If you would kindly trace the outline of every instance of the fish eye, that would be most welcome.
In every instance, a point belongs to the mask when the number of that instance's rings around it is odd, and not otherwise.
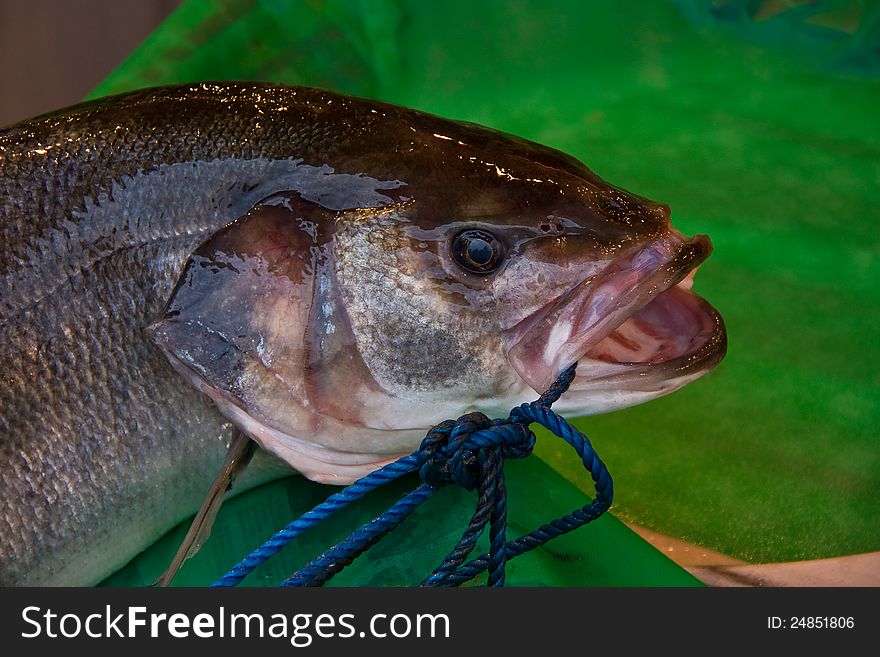
[[[452,245],[452,258],[462,268],[472,273],[481,274],[493,273],[500,265],[503,258],[503,249],[501,244],[490,232],[480,229],[469,229],[459,233],[454,239]]]

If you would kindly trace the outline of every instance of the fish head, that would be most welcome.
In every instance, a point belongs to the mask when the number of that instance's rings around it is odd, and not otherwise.
[[[221,411],[260,443],[315,480],[347,483],[392,457],[414,450],[426,427],[473,410],[500,414],[544,391],[567,367],[579,361],[576,379],[557,407],[580,415],[630,406],[672,391],[708,371],[723,357],[727,339],[719,313],[689,290],[692,272],[712,251],[707,237],[686,238],[670,225],[668,208],[610,185],[572,157],[549,148],[482,127],[381,105],[382,122],[325,161],[296,161],[287,186],[208,239],[191,256],[162,316],[149,329],[149,334],[179,371],[214,399]]]
[[[544,146],[471,124],[443,124],[422,131],[420,159],[409,167],[406,202],[369,218],[369,230],[354,223],[341,226],[337,237],[346,247],[338,256],[348,269],[350,322],[373,376],[397,396],[413,396],[416,389],[432,389],[422,402],[452,412],[443,401],[449,396],[474,408],[498,413],[547,389],[563,370],[578,361],[577,377],[559,406],[582,416],[626,407],[669,393],[711,370],[726,354],[726,331],[719,313],[691,290],[694,272],[713,250],[708,236],[687,237],[671,225],[669,207],[608,184],[575,158]]]

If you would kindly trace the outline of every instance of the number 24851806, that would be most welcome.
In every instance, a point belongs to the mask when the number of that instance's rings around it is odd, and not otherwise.
[[[767,627],[770,629],[851,629],[855,626],[854,617],[832,616],[794,616],[786,618],[775,616],[769,616],[767,619]]]

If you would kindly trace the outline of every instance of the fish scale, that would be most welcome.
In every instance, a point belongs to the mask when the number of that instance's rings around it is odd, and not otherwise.
[[[136,538],[140,530],[150,536],[183,516],[210,484],[212,466],[219,467],[230,432],[207,400],[168,372],[168,367],[142,338],[138,329],[163,303],[131,277],[121,278],[98,267],[66,296],[53,296],[54,304],[41,304],[49,316],[33,323],[44,327],[55,317],[74,327],[70,341],[40,337],[48,347],[38,354],[38,365],[50,366],[45,374],[14,381],[10,391],[4,377],[4,408],[3,447],[23,448],[8,441],[11,436],[27,437],[31,463],[50,471],[17,472],[0,482],[2,513],[21,532],[11,535],[4,531],[2,562],[4,583],[19,583],[11,566],[21,570],[31,583],[52,584],[71,567],[84,570],[92,547],[112,537],[102,534]],[[146,310],[125,322],[87,321],[77,324],[76,319],[116,299],[136,299]],[[36,502],[43,499],[39,521],[24,515],[33,513],[34,505],[20,506],[4,488],[12,481],[29,481],[35,486],[51,486],[49,491],[37,487]],[[133,271],[145,261],[162,262],[149,252],[125,251],[105,263]],[[78,367],[64,367],[54,373],[51,367],[70,345],[78,345],[83,357]],[[153,402],[158,389],[164,399],[180,399],[189,409],[186,415]],[[169,473],[182,467],[184,478],[160,491],[152,490],[152,482],[170,481]],[[3,462],[14,467],[16,460],[5,453]],[[173,285],[173,271],[167,271],[165,285]],[[6,357],[8,343],[5,334],[1,350]],[[5,551],[22,549],[12,560]],[[197,467],[185,464],[197,455]],[[121,566],[124,558],[109,566]]]
[[[224,456],[233,429],[208,400],[176,376],[158,352],[142,338],[142,328],[161,311],[181,265],[198,239],[170,237],[162,255],[149,245],[113,253],[102,267],[81,271],[39,301],[23,324],[11,317],[3,324],[0,357],[4,363],[0,386],[0,445],[7,474],[0,481],[0,514],[7,529],[0,538],[0,584],[48,584],[94,582],[123,564],[147,543],[187,515],[200,502]],[[27,263],[39,234],[88,211],[88,201],[111,191],[114,179],[129,178],[128,189],[136,188],[139,171],[178,159],[173,134],[158,151],[159,139],[141,151],[142,137],[129,128],[125,140],[92,138],[123,117],[114,111],[107,118],[97,114],[83,118],[80,136],[52,161],[8,156],[10,149],[32,150],[58,139],[65,129],[23,128],[24,140],[14,128],[2,136],[0,231],[3,248],[0,271],[8,275],[11,263]],[[186,226],[202,220],[205,209],[198,198],[187,199],[175,206],[150,207],[146,199],[136,199],[139,216],[159,219],[163,213],[169,225]],[[26,270],[2,296],[27,297],[24,280],[39,294],[44,272]],[[34,361],[24,363],[18,358],[34,340],[43,345]],[[108,555],[100,544],[119,543],[107,563],[94,564]],[[203,231],[216,230],[231,217],[219,215]],[[64,355],[79,352],[78,366],[64,365]],[[32,491],[33,504],[20,505],[21,493]],[[87,251],[75,252],[76,239],[67,255],[74,262]],[[274,464],[254,470],[275,473],[283,470]],[[60,341],[65,327],[73,336],[67,345]],[[79,139],[89,140],[91,152],[84,154]],[[253,475],[254,483],[273,475]],[[254,170],[243,161],[245,177]],[[172,483],[157,491],[155,482]],[[191,129],[184,124],[175,129],[185,133]],[[14,330],[22,326],[33,327],[33,331]]]
[[[704,236],[688,240],[670,228],[665,207],[611,186],[570,156],[516,137],[394,106],[315,90],[250,83],[206,83],[139,91],[75,106],[0,131],[0,465],[0,585],[81,585],[99,582],[200,506],[238,426],[263,447],[235,487],[237,492],[295,469],[318,481],[345,484],[417,446],[429,425],[470,411],[506,409],[533,398],[535,382],[555,378],[553,358],[538,363],[522,345],[543,345],[556,313],[570,322],[591,308],[610,308],[601,329],[611,331],[648,303],[663,303],[667,289],[702,261],[712,248]],[[725,341],[721,318],[702,300],[681,290],[674,308],[694,315],[698,336],[662,336],[669,362],[649,365],[582,361],[565,403],[582,413],[598,412],[663,395],[707,371],[723,356]],[[492,232],[506,250],[497,270],[475,276],[453,247],[458,233],[470,226]],[[634,282],[622,305],[590,297],[591,280],[614,293],[623,279]],[[571,335],[561,345],[572,353],[602,336]],[[560,229],[551,236],[544,229],[550,216]],[[641,322],[670,314],[645,312]]]

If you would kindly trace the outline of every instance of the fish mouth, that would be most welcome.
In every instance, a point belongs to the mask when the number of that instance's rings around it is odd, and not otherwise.
[[[519,375],[537,392],[545,391],[564,369],[576,362],[581,362],[571,390],[629,390],[660,394],[670,391],[706,372],[722,359],[726,350],[726,332],[720,315],[705,301],[690,290],[696,268],[710,255],[712,248],[709,238],[701,234],[688,240],[675,230],[659,238],[623,253],[599,274],[581,281],[502,335],[508,359]]]

